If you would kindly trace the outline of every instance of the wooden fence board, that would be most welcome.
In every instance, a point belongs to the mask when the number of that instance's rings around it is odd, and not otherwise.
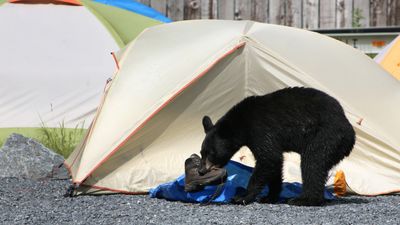
[[[329,28],[336,27],[336,2],[331,0],[320,0],[320,10],[319,27],[322,28]]]
[[[286,15],[285,14],[286,19],[286,23],[285,23],[287,26],[300,27],[298,28],[302,27],[302,1],[296,0],[286,0],[286,7],[285,11]]]
[[[268,0],[254,0],[253,6],[253,10],[254,14],[252,19],[259,22],[269,22],[268,17],[269,19],[269,7]]]
[[[336,27],[339,28],[351,28],[352,26],[353,1],[351,0],[337,0],[336,11]]]
[[[186,20],[197,19],[201,19],[201,4],[200,0],[184,0],[184,19]]]
[[[400,2],[397,0],[392,0],[396,2],[396,4],[394,8],[395,12],[391,13],[394,15],[394,23],[390,24],[391,25],[395,25],[400,26]]]
[[[396,8],[398,0],[388,0],[387,7],[387,25],[391,26],[396,25]]]
[[[385,26],[387,21],[387,1],[385,0],[371,0],[370,11],[370,26]]]
[[[218,18],[221,19],[232,20],[234,19],[235,5],[233,0],[220,0],[217,2],[218,14]]]
[[[217,7],[216,0],[201,0],[201,19],[216,19],[217,17]]]
[[[136,0],[139,2],[145,5],[150,6],[150,0]]]
[[[240,20],[250,20],[252,19],[251,15],[253,14],[251,13],[252,7],[252,0],[236,0],[235,3],[235,19]]]
[[[165,15],[167,14],[167,0],[159,0],[153,1],[155,0],[151,1],[150,2],[150,6],[159,12]]]
[[[307,29],[314,29],[319,28],[319,20],[318,22],[319,14],[319,1],[317,0],[303,0],[303,27]]]
[[[370,6],[370,2],[367,0],[354,0],[353,5],[353,10],[352,27],[369,27],[370,25],[370,9],[369,11]]]
[[[171,20],[175,21],[179,21],[184,19],[184,0],[169,0],[168,3],[167,11],[167,15]]]
[[[286,24],[285,17],[285,1],[277,0],[270,0],[269,3],[269,23],[276,24]]]

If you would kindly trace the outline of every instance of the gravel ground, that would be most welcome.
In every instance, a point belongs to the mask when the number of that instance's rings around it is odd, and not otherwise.
[[[65,180],[37,181],[13,178],[0,178],[0,224],[111,224],[392,224],[400,224],[400,195],[369,197],[352,196],[339,199],[323,207],[296,207],[285,204],[279,204],[275,205],[254,203],[246,206],[228,205],[211,205],[201,206],[197,204],[192,204],[177,202],[172,202],[161,199],[153,199],[146,196],[114,195],[92,196],[79,196],[74,198],[62,197],[70,183]]]

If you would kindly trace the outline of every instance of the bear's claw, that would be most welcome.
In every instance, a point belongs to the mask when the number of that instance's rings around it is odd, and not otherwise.
[[[275,197],[269,196],[263,197],[258,201],[261,203],[274,204],[278,202],[279,200],[279,195],[277,196],[273,196]]]
[[[247,196],[237,196],[233,197],[231,202],[234,204],[242,205],[246,205],[251,203],[255,200],[253,196],[249,195],[245,195]]]

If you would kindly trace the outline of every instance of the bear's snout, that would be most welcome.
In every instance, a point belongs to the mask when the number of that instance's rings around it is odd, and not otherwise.
[[[199,175],[203,176],[204,175],[208,172],[208,168],[207,170],[205,159],[204,161],[202,158],[200,166],[198,170]]]
[[[201,167],[198,171],[199,175],[203,176],[204,175],[208,172],[206,169],[202,168]]]
[[[206,158],[207,159],[202,159],[201,162],[200,166],[198,170],[199,175],[203,176],[204,175],[212,170],[216,168],[218,168],[218,166],[213,164],[214,163],[212,163]]]

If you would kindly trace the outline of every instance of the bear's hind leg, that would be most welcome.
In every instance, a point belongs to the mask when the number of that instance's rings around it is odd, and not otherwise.
[[[325,203],[324,194],[324,190],[326,181],[329,171],[336,163],[329,159],[330,155],[335,152],[335,146],[337,146],[333,139],[327,139],[325,133],[319,133],[315,139],[301,152],[301,172],[303,184],[303,191],[300,197],[288,200],[288,204],[294,205],[311,206],[320,206]]]
[[[320,206],[325,203],[324,194],[324,189],[329,169],[326,169],[323,160],[319,159],[313,159],[313,157],[305,157],[301,156],[301,169],[303,185],[303,191],[300,197],[288,200],[288,204],[292,205],[303,206]]]
[[[355,141],[354,132],[351,130],[347,133],[340,130],[325,129],[324,132],[320,132],[301,154],[301,169],[303,184],[303,194],[298,198],[292,199],[287,203],[294,205],[315,206],[319,206],[325,204],[324,194],[324,190],[329,171],[345,157],[348,156],[352,149]]]

